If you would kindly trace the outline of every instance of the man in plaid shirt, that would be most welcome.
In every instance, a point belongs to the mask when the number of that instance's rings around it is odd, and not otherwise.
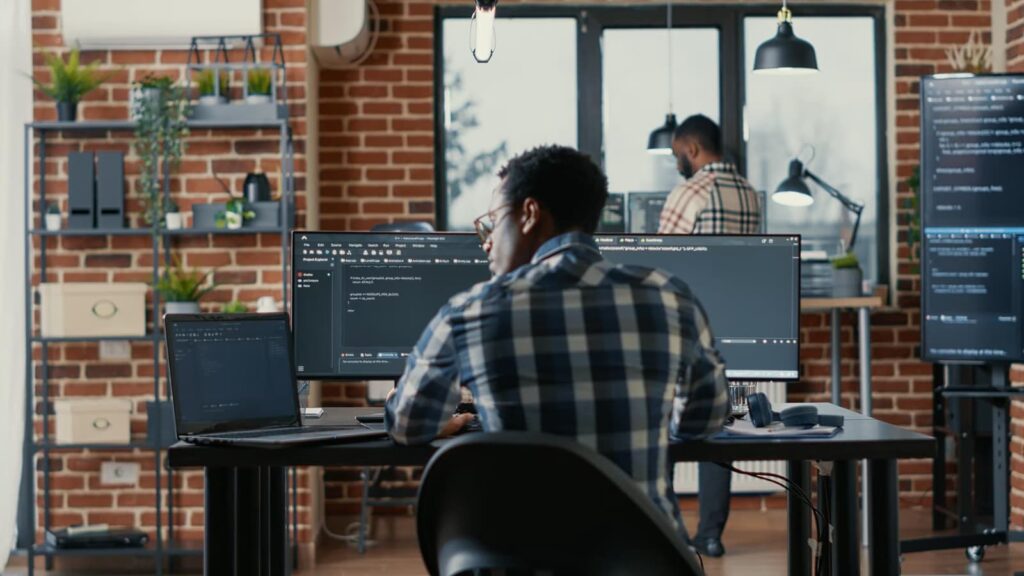
[[[754,234],[760,232],[762,211],[760,196],[738,172],[734,164],[723,161],[722,135],[717,125],[704,115],[695,115],[686,119],[675,129],[672,146],[679,172],[686,180],[671,192],[661,213],[659,233],[694,234]],[[704,555],[715,557],[722,556],[725,551],[720,539],[729,514],[731,471],[716,464],[703,462],[699,464],[698,495],[700,510],[700,522],[693,541],[695,548]]]
[[[687,180],[672,191],[666,201],[660,217],[659,233],[694,234],[755,234],[760,232],[761,213],[760,196],[738,172],[734,164],[723,160],[720,130],[712,120],[702,115],[695,115],[686,119],[675,130],[672,146],[679,172]]]
[[[386,425],[396,443],[420,444],[458,431],[471,416],[453,416],[464,387],[471,392],[484,431],[523,430],[571,436],[614,461],[682,529],[678,507],[668,481],[667,449],[670,436],[687,437],[718,431],[728,412],[725,373],[703,310],[685,283],[659,270],[615,265],[603,259],[592,237],[607,196],[607,179],[588,157],[570,148],[550,146],[530,150],[511,160],[498,174],[502,181],[493,196],[489,211],[475,222],[495,277],[453,297],[434,317],[408,359],[406,370],[386,405]]]

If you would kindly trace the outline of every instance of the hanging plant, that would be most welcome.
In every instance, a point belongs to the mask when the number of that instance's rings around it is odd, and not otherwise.
[[[139,181],[139,190],[143,204],[143,220],[147,225],[162,224],[166,205],[162,198],[161,184],[179,164],[183,151],[183,139],[188,133],[187,121],[189,104],[183,87],[167,82],[146,84],[146,90],[159,90],[158,95],[138,99],[134,102],[133,116],[137,118],[134,147],[142,163]]]

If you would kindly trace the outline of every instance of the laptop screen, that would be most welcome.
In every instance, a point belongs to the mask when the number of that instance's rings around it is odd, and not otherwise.
[[[292,366],[291,343],[287,316],[283,314],[265,315],[169,315],[165,318],[172,397],[178,435],[299,424],[298,403]]]

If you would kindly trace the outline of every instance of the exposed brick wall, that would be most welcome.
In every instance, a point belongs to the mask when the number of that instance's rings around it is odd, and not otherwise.
[[[328,229],[365,229],[376,223],[396,219],[431,219],[434,207],[433,164],[433,10],[435,2],[379,1],[384,27],[376,52],[358,70],[322,71],[320,91],[321,193],[322,226]],[[896,0],[885,4],[894,13],[895,116],[889,119],[896,132],[896,148],[890,151],[890,161],[895,163],[896,180],[890,183],[890,209],[896,215],[899,240],[893,248],[898,266],[892,287],[896,308],[872,314],[873,404],[876,416],[895,424],[929,432],[931,424],[931,366],[919,361],[919,275],[904,241],[909,214],[907,203],[910,191],[904,183],[919,159],[918,76],[948,70],[944,49],[966,42],[971,31],[979,30],[984,42],[990,42],[991,8],[989,0]],[[803,314],[802,323],[804,381],[791,387],[794,399],[826,400],[829,395],[829,326],[826,314]],[[844,314],[842,387],[845,405],[855,405],[859,385],[854,314]],[[901,461],[901,488],[908,501],[927,503],[931,482],[929,461]],[[327,388],[325,398],[341,403],[358,402],[363,394],[361,387]],[[349,512],[356,502],[349,498],[330,505],[332,511]],[[344,487],[330,483],[329,496],[343,499]]]
[[[57,527],[83,522],[137,526],[155,535],[155,462],[151,451],[88,452],[63,450],[51,452],[53,525]],[[186,214],[193,203],[222,202],[227,199],[213,175],[217,173],[237,194],[246,173],[258,167],[268,174],[275,194],[280,191],[278,130],[197,130],[188,136],[183,161],[171,181],[172,196]],[[221,285],[203,300],[203,309],[218,310],[223,303],[237,299],[254,308],[257,297],[271,295],[282,304],[280,237],[274,234],[174,238],[171,249],[188,267],[217,268],[216,281]],[[97,344],[50,345],[51,393],[54,397],[128,397],[135,403],[131,425],[133,441],[144,441],[146,405],[153,392],[152,342],[136,342],[131,344],[131,361],[101,363]],[[48,281],[151,282],[152,239],[145,237],[76,237],[50,238],[47,245]],[[307,53],[305,0],[263,0],[264,31],[281,33],[284,44],[291,126],[294,131],[298,224],[303,226],[306,216]],[[112,77],[106,84],[88,95],[79,107],[79,120],[128,120],[130,84],[152,72],[177,78],[184,74],[186,50],[149,51],[98,51],[82,53],[83,62],[99,60]],[[131,132],[53,133],[48,139],[46,192],[48,201],[59,200],[66,215],[67,152],[79,150],[118,150],[126,153],[127,208],[132,226],[140,226],[137,182],[141,163],[132,150]],[[203,475],[199,470],[174,475],[174,520],[176,537],[193,541],[202,540]],[[45,52],[65,51],[60,24],[60,0],[33,0],[34,75],[43,80],[49,78],[42,57]],[[143,466],[138,486],[113,488],[100,483],[99,464],[105,460],[134,461]],[[308,471],[300,472],[300,542],[313,542]],[[35,120],[52,120],[56,117],[53,103],[38,93],[34,111]],[[41,440],[43,406],[37,402],[36,434]],[[39,243],[36,237],[35,279],[38,283]],[[33,349],[38,376],[41,351],[38,345]],[[166,527],[168,501],[162,503]],[[37,476],[41,504],[42,474]],[[233,82],[240,92],[240,74]],[[37,523],[43,525],[41,508]],[[169,485],[165,472],[162,485]]]

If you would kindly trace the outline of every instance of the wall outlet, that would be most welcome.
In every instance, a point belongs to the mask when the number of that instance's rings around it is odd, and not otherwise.
[[[129,341],[117,340],[119,341],[107,340],[100,341],[99,354],[101,361],[131,360],[131,345]]]
[[[138,484],[141,466],[137,463],[121,462],[103,462],[101,465],[101,483],[107,485],[133,485]]]

